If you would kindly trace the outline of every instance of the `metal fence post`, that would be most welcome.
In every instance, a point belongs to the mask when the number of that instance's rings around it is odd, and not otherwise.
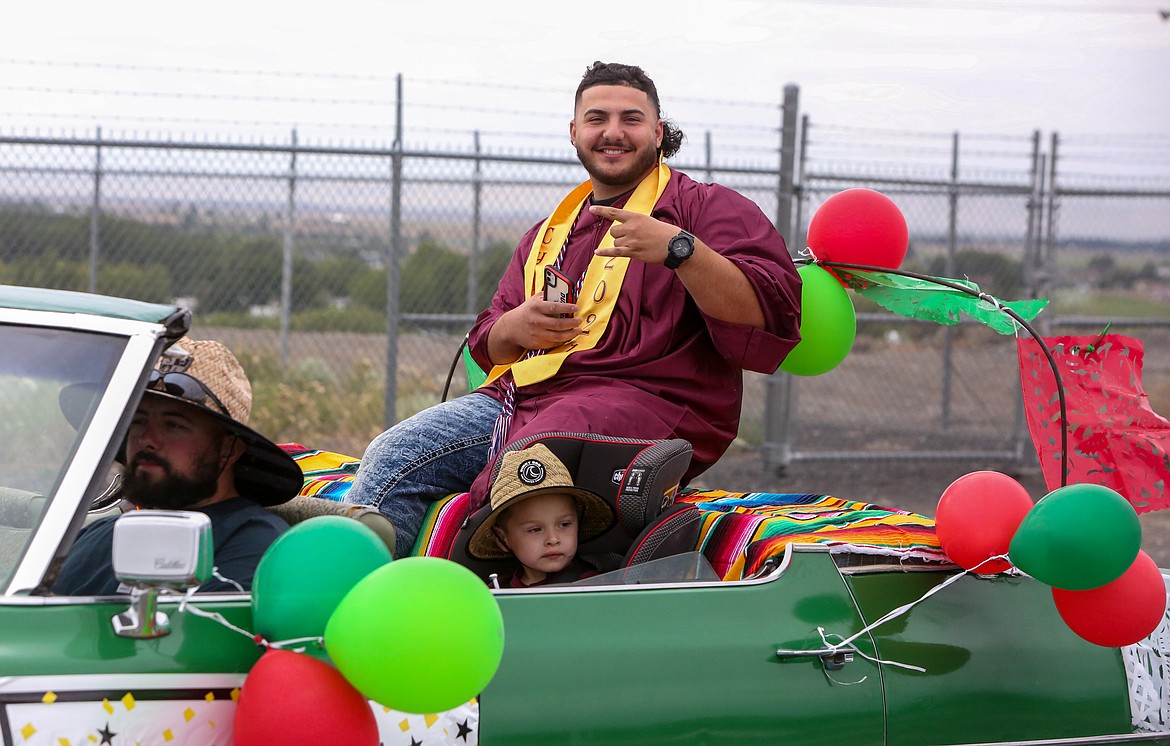
[[[948,187],[949,212],[948,219],[948,240],[944,276],[949,278],[955,276],[956,270],[958,206],[959,150],[959,132],[953,132],[952,146],[951,182]],[[954,327],[948,326],[944,329],[940,413],[940,430],[945,433],[949,427],[950,408],[952,392],[951,388],[953,373],[953,349]]]
[[[1031,182],[1027,205],[1028,216],[1026,228],[1024,248],[1023,277],[1027,298],[1043,298],[1041,287],[1045,285],[1041,246],[1043,231],[1045,180],[1045,157],[1040,148],[1040,131],[1035,129],[1032,136],[1032,151]],[[1023,463],[1030,441],[1021,393],[1016,399],[1013,428],[1014,451],[1018,462]],[[1042,335],[1048,334],[1048,317],[1041,317],[1036,326]]]
[[[1040,151],[1040,131],[1034,131],[1032,138],[1032,154],[1030,191],[1027,204],[1027,220],[1024,244],[1024,263],[1023,267],[1025,288],[1030,297],[1036,297],[1041,271],[1041,252],[1043,204],[1043,156]]]
[[[281,370],[285,370],[288,364],[290,323],[292,296],[292,284],[295,220],[297,169],[297,129],[291,130],[291,142],[287,198],[282,241],[281,308],[279,326],[279,358]]]
[[[96,293],[98,284],[98,265],[100,249],[100,223],[101,201],[102,160],[101,127],[96,127],[95,149],[95,157],[93,181],[93,191],[90,214],[89,239],[89,268],[87,290],[91,293]]]
[[[777,370],[767,378],[765,389],[765,408],[762,456],[764,469],[783,471],[789,460],[789,418],[794,396],[792,377]],[[799,87],[794,84],[785,84],[781,118],[780,165],[778,174],[776,227],[791,245],[797,230],[792,221],[793,214],[794,184]]]
[[[1045,235],[1040,257],[1040,263],[1043,268],[1039,289],[1047,293],[1054,270],[1054,258],[1053,253],[1056,242],[1056,216],[1059,205],[1057,177],[1059,135],[1056,131],[1051,136],[1048,170],[1046,210],[1047,218]],[[1040,330],[1045,334],[1049,333],[1047,318]],[[1038,241],[1038,251],[1042,247]]]
[[[714,182],[714,178],[712,160],[712,134],[710,130],[706,130],[704,139],[705,141],[705,171],[706,181],[710,183]]]
[[[480,247],[480,240],[482,200],[482,167],[480,133],[477,129],[474,133],[474,149],[475,155],[472,186],[473,190],[473,209],[471,243],[469,254],[466,313],[471,314],[477,313],[478,283],[478,262]]]
[[[387,334],[386,385],[384,403],[384,425],[388,428],[397,421],[396,399],[397,387],[397,363],[399,332],[399,264],[402,253],[401,218],[403,148],[403,78],[401,73],[396,75],[395,135],[392,147],[391,168],[390,241],[387,265]]]

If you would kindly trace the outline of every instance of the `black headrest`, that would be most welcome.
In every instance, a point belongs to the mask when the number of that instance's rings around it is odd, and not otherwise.
[[[506,451],[520,450],[540,442],[562,461],[573,476],[575,485],[596,492],[611,506],[617,519],[609,531],[579,546],[578,556],[604,573],[618,566],[635,538],[660,514],[673,503],[692,456],[691,444],[683,439],[656,440],[623,438],[585,433],[556,432],[523,438],[505,447]],[[456,537],[449,557],[485,577],[506,567],[514,567],[514,560],[494,561],[475,560],[467,554],[466,547],[474,530],[490,512],[490,505],[483,505],[472,513]],[[493,468],[492,483],[496,478],[503,458],[498,458]]]

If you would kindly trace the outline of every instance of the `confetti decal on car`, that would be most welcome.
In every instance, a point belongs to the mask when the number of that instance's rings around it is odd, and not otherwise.
[[[0,684],[0,743],[28,746],[135,746],[139,744],[225,746],[233,743],[232,730],[243,675],[66,676],[11,678]],[[371,702],[382,746],[465,746],[478,744],[479,702],[475,699],[444,713],[409,715]],[[130,691],[105,688],[118,679],[144,685]],[[209,688],[192,688],[190,684],[217,679]]]
[[[187,691],[106,692],[91,690],[71,690],[71,681],[83,677],[57,676],[58,687],[39,694],[2,694],[10,733],[4,734],[4,743],[19,743],[23,746],[120,746],[124,744],[179,744],[184,743],[229,744],[235,706],[232,689],[218,689],[201,692]]]

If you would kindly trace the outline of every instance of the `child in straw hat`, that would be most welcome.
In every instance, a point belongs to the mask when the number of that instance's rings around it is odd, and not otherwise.
[[[574,581],[597,573],[576,558],[578,543],[599,536],[612,525],[614,518],[611,508],[599,495],[574,485],[567,468],[545,445],[539,443],[523,450],[504,452],[498,475],[490,493],[491,512],[473,534],[468,547],[469,554],[479,559],[498,559],[514,555],[519,565],[510,581],[510,587],[521,588]]]

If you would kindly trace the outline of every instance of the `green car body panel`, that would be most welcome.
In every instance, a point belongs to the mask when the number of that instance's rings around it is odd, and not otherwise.
[[[1058,616],[1049,587],[1029,578],[1004,575],[984,578],[967,575],[873,632],[878,658],[924,667],[925,674],[892,665],[882,665],[889,744],[991,743],[1079,737],[1089,734],[1124,734],[1131,731],[1129,695],[1120,649],[1092,645],[1073,634]],[[912,603],[953,574],[924,572],[904,574],[854,574],[847,579],[867,621],[871,622],[903,604]]]
[[[159,604],[170,620],[171,632],[161,637],[145,640],[120,637],[114,634],[111,619],[128,608],[128,598],[109,602],[90,602],[66,604],[0,604],[0,677],[26,676],[155,673],[246,673],[263,652],[253,641],[213,620],[177,611],[177,603]],[[231,623],[246,629],[251,626],[251,606],[245,602],[197,602],[200,609],[220,614]]]
[[[784,574],[767,582],[705,585],[693,588],[634,588],[605,591],[500,594],[506,636],[504,660],[481,700],[481,745],[564,743],[565,734],[572,732],[574,744],[621,744],[726,743],[730,744],[821,743],[829,727],[840,744],[882,744],[883,732],[880,680],[872,663],[860,661],[856,669],[868,677],[860,685],[831,690],[817,657],[781,661],[776,649],[813,646],[818,624],[853,633],[863,626],[840,575],[827,554],[800,556]]]

